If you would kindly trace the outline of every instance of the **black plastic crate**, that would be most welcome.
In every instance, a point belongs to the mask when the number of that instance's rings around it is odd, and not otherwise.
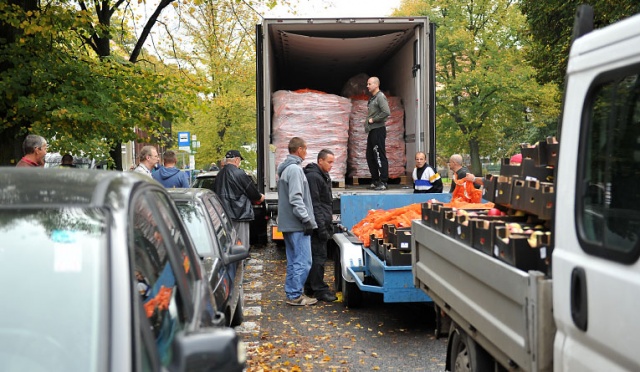
[[[472,241],[471,246],[476,249],[488,255],[493,256],[494,241],[496,233],[496,226],[505,226],[505,221],[499,220],[478,219],[471,221],[472,231]]]
[[[510,177],[505,176],[501,176],[497,177],[496,186],[497,190],[496,191],[495,203],[500,204],[504,206],[510,206],[511,200],[512,181]]]
[[[523,171],[522,178],[529,179],[535,179],[541,182],[554,182],[554,168],[546,166],[537,166],[532,159],[523,159],[522,163]]]
[[[384,243],[383,239],[379,238],[376,237],[375,234],[370,234],[370,245],[369,247],[372,252],[379,258],[383,261],[385,260]]]
[[[500,175],[506,177],[521,176],[522,172],[522,168],[520,164],[511,164],[509,158],[504,158],[501,160]]]
[[[521,145],[521,152],[523,160],[526,159],[531,159],[536,166],[545,166],[548,164],[547,157],[548,154],[547,149],[547,141],[541,141],[534,145],[525,144]]]
[[[555,137],[548,137],[547,140],[547,144],[546,148],[547,154],[547,165],[549,166],[553,166],[553,167],[557,166],[558,153],[559,149],[559,144],[556,140]]]
[[[430,214],[431,222],[430,226],[434,229],[438,231],[442,232],[443,226],[444,212],[453,210],[451,207],[446,207],[440,203],[433,203],[431,207],[431,212]]]
[[[454,237],[454,233],[456,229],[456,212],[452,210],[446,210],[443,215],[442,222],[442,233],[448,236]]]
[[[518,210],[524,210],[524,204],[526,185],[526,181],[523,179],[517,178],[512,179],[511,198],[510,204],[511,208]]]
[[[555,188],[554,184],[550,183],[540,183],[537,205],[536,215],[543,220],[550,220],[553,216],[555,208]]]
[[[386,266],[409,266],[412,264],[411,257],[411,252],[391,247],[389,247],[385,250]]]
[[[456,217],[456,223],[455,230],[453,236],[455,239],[465,243],[470,246],[472,241],[472,221],[475,221],[471,218],[478,218],[476,217],[471,217],[467,215],[460,215]]]
[[[497,181],[497,177],[490,174],[486,174],[483,181],[484,185],[482,198],[490,202],[494,202],[495,201],[497,189],[496,188]]]
[[[526,181],[523,200],[522,206],[519,209],[531,214],[537,215],[540,209],[539,205],[538,205],[541,201],[540,188],[541,183],[536,180],[530,180]]]
[[[390,243],[390,239],[391,235],[395,233],[396,226],[392,224],[383,224],[382,227],[382,238],[385,244],[386,243]]]
[[[509,233],[506,226],[498,226],[496,229],[496,236],[494,242],[494,255],[500,260],[523,271],[536,270],[544,273],[548,273],[550,258],[550,233],[545,233],[534,236],[535,244],[531,245],[529,240],[530,236],[523,234],[513,234]]]
[[[411,251],[412,247],[411,246],[411,240],[412,236],[410,228],[400,228],[396,230],[395,235],[391,242],[392,246],[400,250],[405,251]]]
[[[431,207],[432,203],[428,202],[423,202],[421,205],[421,218],[425,225],[430,226],[430,217]]]

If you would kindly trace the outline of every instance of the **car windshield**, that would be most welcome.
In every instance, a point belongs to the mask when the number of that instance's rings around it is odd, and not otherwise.
[[[201,205],[197,204],[176,201],[176,205],[193,241],[199,255],[206,256],[217,255],[218,249],[214,249],[214,244],[216,244],[212,238],[208,225],[210,223],[206,218],[204,210]]]
[[[0,363],[2,371],[95,371],[104,370],[106,343],[106,319],[107,297],[106,276],[107,238],[106,229],[108,218],[104,210],[71,208],[57,209],[45,209],[0,210],[0,282],[2,286],[2,308],[0,320]]]
[[[192,187],[197,188],[204,188],[214,191],[215,177],[198,177],[200,178],[196,178]]]

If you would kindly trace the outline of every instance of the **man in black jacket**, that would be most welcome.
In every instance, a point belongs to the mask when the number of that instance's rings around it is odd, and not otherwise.
[[[305,293],[319,300],[330,302],[335,301],[336,297],[324,280],[324,266],[327,259],[327,242],[333,232],[332,221],[332,208],[333,202],[331,186],[331,179],[328,173],[331,169],[334,162],[334,155],[330,150],[324,149],[319,152],[317,159],[317,163],[311,163],[306,166],[304,170],[309,186],[313,208],[314,215],[318,228],[314,230],[311,236],[312,264],[308,277],[305,284]]]
[[[225,164],[216,177],[214,185],[214,191],[219,197],[225,210],[230,217],[235,228],[239,238],[244,246],[250,247],[250,222],[254,220],[254,213],[252,203],[260,203],[264,201],[265,196],[258,191],[256,186],[251,179],[243,170],[239,168],[240,163],[243,159],[238,150],[229,150],[225,156]]]

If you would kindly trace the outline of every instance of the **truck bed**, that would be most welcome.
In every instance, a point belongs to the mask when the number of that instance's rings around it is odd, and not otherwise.
[[[425,225],[420,221],[413,221],[412,227],[413,253],[412,258],[415,286],[421,289],[459,325],[472,338],[504,366],[514,370],[533,371],[552,371],[553,338],[555,327],[552,315],[552,281],[537,271],[524,272],[499,261]]]

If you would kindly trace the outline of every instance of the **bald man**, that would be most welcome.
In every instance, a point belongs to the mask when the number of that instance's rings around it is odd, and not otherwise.
[[[482,183],[482,179],[478,178],[471,174],[467,167],[462,165],[462,156],[458,154],[455,154],[450,157],[449,162],[449,168],[454,172],[454,176],[453,181],[451,184],[450,193],[454,192],[456,185],[455,181],[465,179],[474,183],[475,189],[480,187],[479,183]]]
[[[371,96],[367,105],[368,109],[368,113],[365,125],[365,131],[368,135],[366,149],[366,157],[372,180],[371,187],[376,190],[386,190],[388,179],[388,161],[386,155],[386,121],[390,114],[390,108],[386,96],[379,90],[380,82],[377,77],[372,77],[368,79],[367,88]]]

